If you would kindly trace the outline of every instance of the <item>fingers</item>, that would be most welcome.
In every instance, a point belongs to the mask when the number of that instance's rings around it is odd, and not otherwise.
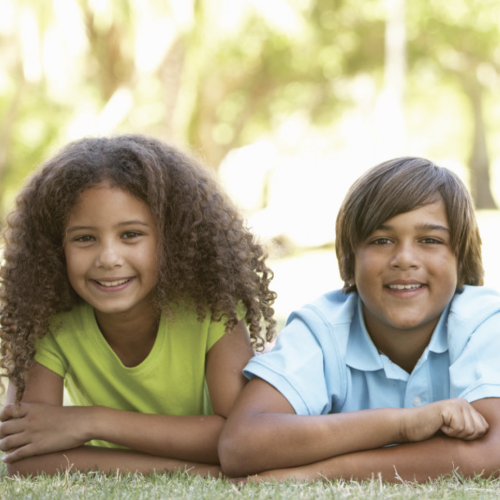
[[[10,453],[5,454],[2,458],[2,462],[9,464],[28,457],[32,456],[36,454],[30,445],[26,445],[11,451]]]
[[[15,418],[19,418],[25,416],[27,410],[25,405],[19,404],[6,404],[0,412],[0,420],[2,423]]]
[[[485,435],[489,428],[488,424],[482,415],[475,410],[465,399],[459,398],[444,401],[443,421],[442,432],[451,437],[466,440],[472,440],[477,439]]]
[[[487,422],[482,415],[469,405],[471,410],[468,414],[470,421],[470,429],[458,436],[460,438],[466,440],[472,440],[477,439],[483,436],[488,432],[489,426]]]
[[[25,437],[21,434],[17,434],[15,435],[6,437],[0,441],[0,450],[1,450],[7,453],[2,459],[6,458],[8,455],[8,453],[21,447],[28,444]]]
[[[0,439],[0,450],[7,452],[28,444],[30,441],[29,433],[23,432],[25,430],[16,426],[9,426],[9,429],[4,429],[7,424],[3,423],[0,427],[2,430],[2,439]],[[16,423],[13,420],[12,423]]]
[[[0,440],[10,435],[19,433],[23,431],[25,426],[24,422],[19,419],[14,419],[7,421],[0,424]]]

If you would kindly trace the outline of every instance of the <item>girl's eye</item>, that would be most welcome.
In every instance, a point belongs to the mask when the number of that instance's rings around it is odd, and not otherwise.
[[[88,235],[84,235],[82,236],[76,237],[74,241],[86,243],[85,242],[93,241],[94,238],[92,236]]]
[[[429,237],[419,240],[423,243],[430,244],[440,244],[443,243],[439,240],[435,238]]]
[[[140,233],[132,231],[128,231],[124,233],[123,233],[122,237],[125,239],[130,239],[134,238],[141,235],[140,234]]]

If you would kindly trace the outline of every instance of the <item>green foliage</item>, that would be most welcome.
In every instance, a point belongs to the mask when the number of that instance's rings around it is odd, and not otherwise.
[[[352,0],[288,0],[282,3],[282,12],[268,14],[265,2],[214,0],[179,1],[77,0],[38,2],[34,0],[4,0],[0,33],[0,217],[10,203],[18,184],[28,171],[57,146],[82,135],[127,132],[149,133],[201,151],[208,163],[216,168],[231,148],[246,145],[279,128],[298,111],[312,126],[335,127],[345,112],[359,105],[352,87],[357,78],[369,79],[378,93],[383,87],[386,2],[365,0],[362,7]],[[472,76],[484,90],[489,109],[494,110],[492,98],[500,70],[500,4],[495,0],[437,0],[430,2],[407,2],[408,78],[407,106],[411,110],[422,102],[428,114],[433,106],[420,99],[418,89],[423,74],[428,76],[429,95],[448,93],[461,96],[471,92],[464,82]],[[494,135],[500,132],[491,114],[484,117]],[[466,118],[459,136],[465,136],[470,128]],[[454,136],[443,135],[448,144],[455,143]],[[125,101],[112,101],[121,95]]]

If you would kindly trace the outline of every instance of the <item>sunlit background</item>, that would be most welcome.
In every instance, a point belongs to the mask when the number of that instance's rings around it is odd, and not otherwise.
[[[367,168],[397,155],[426,156],[458,173],[472,189],[483,233],[487,284],[497,286],[500,276],[497,258],[499,219],[496,207],[500,192],[500,55],[500,2],[496,0],[384,0],[43,0],[0,0],[0,216],[6,214],[28,172],[68,141],[85,136],[130,132],[151,134],[188,150],[215,171],[268,249],[276,276],[274,286],[279,295],[276,309],[280,324],[293,308],[340,284],[333,248],[335,215],[348,186]]]

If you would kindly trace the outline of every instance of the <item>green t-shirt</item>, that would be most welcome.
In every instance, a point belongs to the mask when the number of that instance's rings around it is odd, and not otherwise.
[[[145,360],[135,367],[125,367],[99,331],[92,307],[85,303],[55,317],[48,333],[37,344],[36,361],[64,378],[64,383],[73,404],[80,406],[99,405],[129,411],[153,414],[178,415],[199,415],[212,413],[205,381],[205,363],[206,353],[225,333],[224,321],[212,322],[208,313],[204,321],[199,322],[194,308],[183,306],[178,308],[172,321],[162,316],[154,346]],[[92,445],[115,447],[110,443],[94,440]]]

